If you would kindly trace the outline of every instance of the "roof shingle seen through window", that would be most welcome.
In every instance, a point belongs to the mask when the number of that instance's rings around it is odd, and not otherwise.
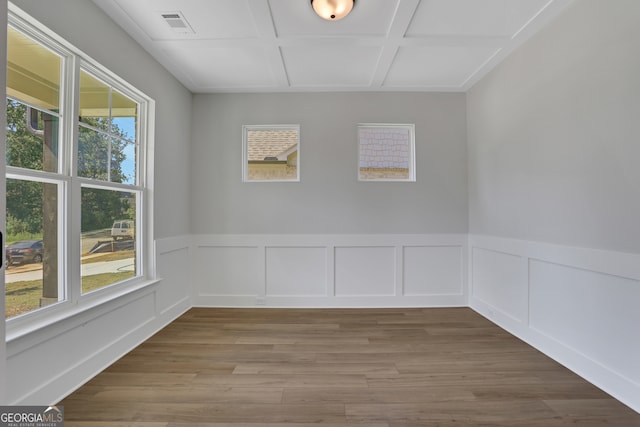
[[[279,158],[298,143],[298,132],[295,130],[249,130],[247,133],[247,153],[248,161],[262,161],[268,158]]]

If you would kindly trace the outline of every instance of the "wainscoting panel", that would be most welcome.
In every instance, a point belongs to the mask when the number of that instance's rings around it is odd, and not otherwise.
[[[636,344],[640,339],[640,281],[608,274],[575,268],[537,260],[530,260],[529,270],[531,307],[530,320],[530,328],[583,354],[596,362],[627,374],[630,380],[640,384],[640,346]]]
[[[467,306],[466,283],[466,235],[222,235],[194,236],[195,306],[337,307],[362,307]]]
[[[471,291],[471,295],[491,307],[495,311],[509,317],[516,322],[522,322],[526,317],[527,298],[526,277],[522,269],[523,258],[517,255],[475,247],[471,251],[473,285]]]
[[[471,291],[470,306],[489,319],[540,350],[640,413],[640,341],[639,337],[640,313],[640,254],[633,254],[562,246],[543,243],[472,235],[469,239],[470,266],[469,279]]]
[[[301,297],[326,296],[328,291],[327,272],[327,249],[323,247],[267,247],[266,252],[266,296],[280,296]]]
[[[335,296],[394,296],[396,287],[395,273],[396,269],[395,247],[335,247]]]
[[[236,246],[198,246],[196,250],[194,268],[196,276],[195,284],[200,295],[256,296],[264,294],[264,262],[260,260],[264,253],[264,248]]]
[[[193,294],[192,281],[191,238],[180,237],[182,238],[164,239],[156,242],[157,270],[157,277],[160,278],[170,285],[159,287],[156,298],[157,308],[162,315],[173,313],[174,318],[192,305],[191,299]]]
[[[464,295],[463,278],[464,267],[463,248],[459,246],[405,246],[403,250],[403,296]]]

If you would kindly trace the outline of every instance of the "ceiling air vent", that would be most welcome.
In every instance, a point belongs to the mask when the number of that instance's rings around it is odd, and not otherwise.
[[[161,16],[169,26],[173,32],[180,34],[193,34],[195,33],[184,17],[181,12],[168,12],[164,13],[161,13]]]

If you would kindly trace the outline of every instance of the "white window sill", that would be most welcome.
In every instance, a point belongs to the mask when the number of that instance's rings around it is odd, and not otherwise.
[[[64,330],[75,327],[75,322],[65,322],[77,317],[79,323],[86,323],[89,319],[84,315],[91,311],[96,311],[94,318],[101,314],[100,309],[104,307],[105,311],[111,311],[119,299],[138,293],[152,292],[157,286],[161,279],[151,279],[103,292],[98,292],[76,304],[61,302],[51,306],[51,309],[45,312],[35,313],[33,317],[28,315],[23,318],[17,318],[7,322],[6,338],[7,344],[23,339],[45,328],[60,328]]]

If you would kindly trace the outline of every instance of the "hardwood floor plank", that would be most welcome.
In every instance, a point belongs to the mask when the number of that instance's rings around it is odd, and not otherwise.
[[[141,373],[137,372],[131,373],[115,373],[104,371],[89,382],[88,385],[102,385],[107,386],[130,385],[132,384],[150,386],[182,386],[191,384],[198,374],[196,373],[183,374],[167,373]]]
[[[363,427],[364,425],[360,423],[304,423],[289,422],[285,423],[169,423],[166,427],[316,427],[320,425],[323,427]],[[389,423],[367,423],[365,427],[389,427]]]
[[[415,351],[421,351],[418,349],[414,349],[411,344],[397,344],[392,346],[386,345],[358,344],[353,344],[345,343],[338,346],[328,346],[324,344],[305,343],[301,344],[291,344],[273,345],[273,352],[289,353],[291,352],[304,353],[332,354],[355,353],[365,353],[374,354],[395,352],[396,353],[403,353]]]
[[[561,399],[569,397],[576,400],[583,399],[599,399],[608,397],[603,391],[591,385],[585,386],[577,386],[572,383],[556,383],[552,384],[546,383],[537,384],[529,383],[524,387],[520,384],[503,384],[497,385],[483,384],[476,386],[467,386],[467,390],[480,400],[541,399]]]
[[[165,387],[130,386],[96,386],[89,396],[77,393],[66,400],[85,400],[89,399],[96,402],[123,402],[132,401],[155,403],[213,403],[260,404],[278,404],[282,402],[283,388],[268,388],[246,387],[242,388],[226,387],[169,386]]]
[[[474,422],[486,424],[523,421],[528,421],[535,425],[536,421],[552,418],[557,414],[539,400],[522,400],[515,402],[485,402],[469,401],[462,405],[458,402],[444,402],[389,404],[346,404],[347,419],[352,422],[448,422],[453,421]]]
[[[258,375],[211,375],[203,374],[196,377],[193,382],[194,385],[224,386],[237,387],[287,388],[292,387],[296,388],[321,387],[325,386],[338,387],[367,387],[367,380],[365,375],[350,374],[348,375],[294,375],[290,374]]]
[[[331,388],[316,388],[310,389],[290,388],[284,389],[283,403],[341,402],[356,403],[417,403],[451,401],[467,401],[476,399],[475,395],[464,387],[457,388],[427,387],[392,387],[376,388],[370,387],[366,389],[358,388],[354,389],[348,388],[341,389]]]
[[[149,352],[141,348],[121,359],[125,365],[139,366],[152,360],[160,365],[170,366],[175,363],[188,363],[188,361],[192,361],[197,364],[225,364],[250,363],[254,362],[259,363],[296,363],[315,362],[318,354],[310,352],[291,352],[287,353],[281,352],[261,351],[249,350],[227,351],[219,352],[218,350],[204,347],[192,352],[186,352],[179,350],[173,353],[163,353]],[[117,361],[113,366],[117,365],[121,361]]]
[[[381,376],[377,377],[370,375],[367,380],[369,387],[429,387],[433,386],[448,387],[458,387],[462,386],[473,387],[487,385],[498,386],[516,384],[525,387],[531,384],[538,385],[544,382],[532,372],[525,372],[521,373],[515,372],[485,372],[481,373],[471,372],[461,373],[448,371],[444,371],[439,373],[405,374],[401,374],[393,376]]]
[[[281,333],[296,332],[317,333],[320,331],[334,331],[340,329],[340,325],[336,323],[303,323],[266,323],[262,324],[250,323],[225,323],[222,327],[223,330],[242,331],[248,331],[254,334],[258,331],[273,332]]]
[[[165,359],[146,361],[142,364],[137,360],[124,359],[117,362],[106,370],[106,372],[115,373],[167,373],[176,374],[183,373],[188,374],[192,373],[229,374],[233,372],[236,367],[236,363],[227,363],[219,362],[203,359],[197,360],[173,359],[165,358]]]
[[[287,423],[291,422],[300,423],[346,423],[344,404],[320,404],[306,405],[298,404],[292,405],[282,404],[278,405],[262,404],[220,404],[216,403],[204,404],[185,403],[173,404],[145,403],[147,402],[126,404],[119,402],[106,405],[107,406],[115,405],[120,417],[137,421],[152,421],[160,419],[165,420],[169,423],[185,423],[213,421],[217,422],[238,423],[236,422],[249,423],[263,422],[272,423]],[[94,418],[98,421],[108,421],[113,415],[101,405],[93,403],[85,403],[90,411],[95,412]],[[65,410],[65,417],[71,421],[77,420],[75,413],[68,414]]]
[[[344,374],[377,375],[398,375],[398,371],[393,363],[362,363],[358,364],[318,363],[239,363],[233,371],[233,374],[251,374],[255,375],[268,374],[292,374],[296,375],[309,374],[337,375]]]
[[[370,338],[336,337],[323,337],[301,336],[288,336],[284,335],[280,336],[271,336],[258,335],[254,336],[244,336],[237,339],[236,344],[261,344],[284,345],[308,344],[317,345],[334,345],[342,343],[353,345],[364,345],[369,344]]]
[[[65,421],[65,426],[68,427],[168,427],[168,423],[164,422],[114,422],[108,421],[104,422],[98,421]]]
[[[205,336],[201,337],[187,336],[170,336],[168,335],[160,337],[152,337],[150,343],[167,344],[219,344],[236,344],[239,337],[235,335],[222,334],[217,336]]]
[[[622,406],[616,401],[603,396],[599,399],[575,399],[568,396],[564,399],[544,399],[545,403],[564,419],[572,420],[576,424],[582,425],[583,422],[600,423],[599,425],[640,426],[640,419],[637,413],[625,406]]]
[[[480,360],[458,359],[453,358],[452,360],[431,360],[429,364],[424,362],[416,363],[396,363],[397,369],[401,374],[412,374],[437,373],[451,370],[451,366],[455,364],[455,370],[462,373],[467,372],[477,373],[478,372],[521,372],[526,370],[545,371],[549,371],[556,372],[562,369],[559,365],[545,361],[536,361],[504,360],[488,360],[485,358]]]
[[[147,352],[157,354],[168,354],[176,356],[207,357],[218,354],[233,352],[239,352],[262,353],[271,351],[274,347],[272,345],[264,344],[249,345],[249,344],[240,345],[236,343],[231,343],[219,344],[206,342],[200,343],[186,343],[182,342],[178,343],[170,342],[162,343],[158,343],[154,341],[147,341],[134,350],[136,353],[141,352]]]

